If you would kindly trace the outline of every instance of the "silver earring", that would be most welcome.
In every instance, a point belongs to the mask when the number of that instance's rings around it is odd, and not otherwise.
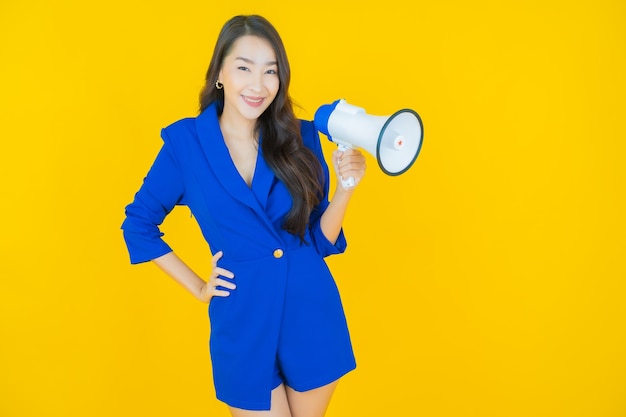
[[[215,87],[219,90],[223,88],[223,84],[217,80],[215,83]]]

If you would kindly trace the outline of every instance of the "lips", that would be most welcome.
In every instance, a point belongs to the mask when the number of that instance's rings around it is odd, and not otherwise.
[[[254,97],[242,96],[243,99],[245,103],[253,107],[257,107],[261,106],[265,98],[261,97]]]

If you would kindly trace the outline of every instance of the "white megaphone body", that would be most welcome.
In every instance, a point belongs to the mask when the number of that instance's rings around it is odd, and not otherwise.
[[[330,104],[323,105],[315,112],[314,121],[316,129],[327,136],[329,140],[337,144],[341,150],[357,147],[364,149],[375,157],[382,171],[388,175],[395,176],[404,173],[412,166],[420,152],[423,138],[423,126],[420,116],[414,111],[410,109],[402,109],[389,116],[368,115],[363,108],[358,107],[348,104],[343,98]],[[354,188],[354,178],[345,179],[341,178],[343,188]]]

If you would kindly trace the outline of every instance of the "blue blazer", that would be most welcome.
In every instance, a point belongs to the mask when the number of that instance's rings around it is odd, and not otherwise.
[[[320,160],[324,174],[324,195],[321,202],[312,212],[306,237],[307,244],[302,244],[299,237],[285,231],[282,227],[284,217],[291,207],[292,199],[286,187],[269,168],[259,150],[253,180],[249,188],[238,172],[226,146],[219,126],[216,108],[212,105],[195,118],[182,119],[163,129],[161,135],[164,143],[133,202],[126,207],[126,216],[122,228],[132,264],[154,259],[171,251],[158,227],[175,205],[185,205],[190,208],[212,252],[224,251],[219,265],[234,272],[237,287],[229,297],[214,297],[209,306],[211,325],[210,343],[215,387],[219,399],[235,407],[260,410],[269,409],[270,391],[281,382],[301,391],[319,387],[335,380],[356,366],[338,290],[324,260],[325,256],[341,253],[347,248],[343,230],[334,244],[325,239],[320,227],[320,219],[328,204],[329,177],[318,134],[311,121],[301,121],[301,131],[304,142]]]

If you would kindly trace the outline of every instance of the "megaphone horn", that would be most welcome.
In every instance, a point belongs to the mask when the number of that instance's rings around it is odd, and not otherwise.
[[[314,115],[314,124],[317,130],[324,134],[342,150],[354,147],[361,147],[376,157],[380,169],[387,175],[396,176],[406,172],[413,164],[420,153],[423,137],[423,126],[420,116],[412,109],[401,109],[389,116],[368,115],[364,109],[347,103],[343,98],[331,103],[320,106]],[[347,188],[355,185],[353,181],[342,179],[342,185]]]

